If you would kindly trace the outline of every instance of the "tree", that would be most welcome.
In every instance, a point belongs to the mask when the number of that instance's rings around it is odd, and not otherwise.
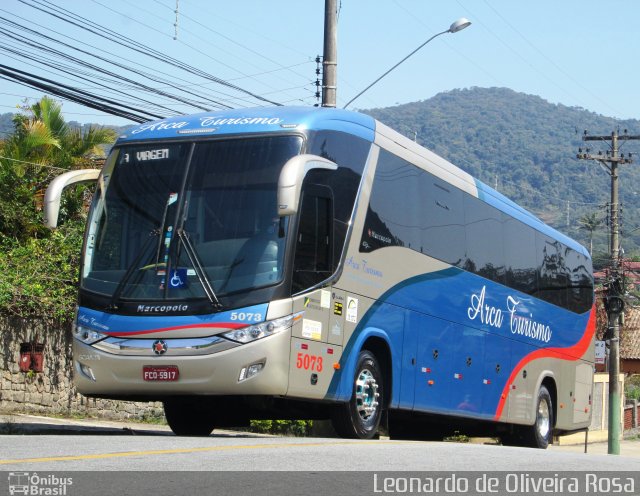
[[[602,223],[602,219],[598,217],[597,211],[592,213],[583,215],[579,220],[580,228],[589,232],[590,254],[594,253],[593,252],[593,237],[594,233]]]
[[[0,234],[19,240],[47,235],[35,206],[38,195],[53,177],[69,169],[85,168],[91,166],[91,156],[105,154],[100,145],[112,143],[116,137],[115,131],[106,128],[89,126],[87,130],[71,127],[64,121],[61,104],[46,96],[35,104],[23,109],[24,113],[16,115],[13,120],[14,132],[0,144]],[[78,213],[82,206],[82,202],[76,199],[67,205],[67,211],[72,215]]]
[[[3,275],[0,285],[0,312],[12,315],[69,321],[72,317],[75,304],[78,268],[84,223],[83,195],[88,189],[81,185],[66,194],[61,211],[66,218],[59,229],[51,231],[44,227],[41,214],[37,207],[42,191],[53,177],[70,169],[94,167],[91,156],[105,154],[100,146],[114,141],[116,133],[109,129],[91,127],[82,130],[68,125],[63,118],[60,104],[46,96],[13,118],[14,131],[0,145],[0,271]]]

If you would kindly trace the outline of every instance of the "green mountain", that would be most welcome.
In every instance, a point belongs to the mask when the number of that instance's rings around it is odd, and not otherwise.
[[[13,113],[5,113],[0,115],[0,139],[2,139],[8,135],[12,133],[14,128],[12,119],[14,115]]]
[[[610,199],[610,174],[598,161],[576,159],[577,150],[589,145],[591,153],[606,152],[608,144],[581,140],[585,129],[592,135],[609,135],[616,129],[621,135],[626,129],[630,135],[640,135],[640,120],[617,120],[579,108],[550,103],[539,97],[520,93],[504,88],[472,88],[441,93],[428,100],[393,107],[367,110],[369,114],[433,151],[506,195],[561,231],[589,246],[589,232],[582,228],[579,218],[596,212],[603,222],[594,234],[594,253],[608,251],[608,203]],[[640,141],[627,141],[620,147],[623,154],[632,152],[637,162],[619,167],[619,185],[622,214],[622,244],[626,256],[640,253],[640,229],[633,231],[640,223]]]

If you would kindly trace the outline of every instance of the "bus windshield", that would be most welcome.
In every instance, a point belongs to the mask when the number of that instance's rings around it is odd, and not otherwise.
[[[181,300],[204,298],[217,301],[217,295],[225,295],[276,284],[282,280],[287,220],[277,216],[277,187],[280,171],[288,159],[301,152],[302,138],[298,136],[276,136],[196,142],[165,143],[157,142],[120,147],[114,150],[105,165],[91,213],[83,263],[81,288],[117,300]]]

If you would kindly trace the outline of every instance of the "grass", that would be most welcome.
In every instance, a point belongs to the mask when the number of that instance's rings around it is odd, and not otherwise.
[[[72,411],[66,412],[62,411],[48,412],[38,411],[31,409],[25,409],[19,414],[29,415],[33,415],[58,419],[79,420],[88,420],[135,423],[157,425],[167,425],[166,420],[163,414],[155,414],[145,413],[140,417],[118,418],[109,418],[78,411]],[[0,433],[3,433],[3,429],[7,429],[7,427],[3,428],[3,424],[0,424]]]
[[[444,438],[443,441],[446,442],[469,443],[470,439],[468,435],[462,434],[458,431],[455,431],[453,435]]]

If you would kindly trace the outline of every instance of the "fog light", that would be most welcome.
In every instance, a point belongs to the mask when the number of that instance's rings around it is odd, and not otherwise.
[[[250,366],[249,367],[247,371],[247,378],[249,378],[256,375],[263,369],[264,365],[264,363],[258,363]]]
[[[238,378],[238,382],[241,382],[252,377],[256,375],[264,368],[265,362],[259,362],[257,363],[251,364],[244,367],[241,370]]]

